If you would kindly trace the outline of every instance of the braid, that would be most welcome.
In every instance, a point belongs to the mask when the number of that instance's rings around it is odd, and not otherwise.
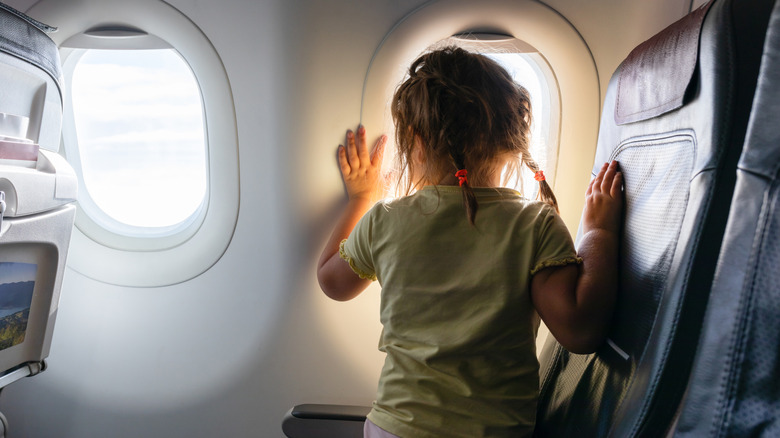
[[[556,212],[559,212],[557,200],[551,188],[545,179],[539,179],[539,188],[538,199],[551,205],[555,208]],[[528,152],[524,150],[523,155],[523,161],[530,170],[536,174],[540,169],[537,163],[533,160]]]
[[[466,165],[467,160],[465,147],[477,148],[485,143],[485,132],[489,132],[492,128],[491,107],[478,90],[451,77],[460,73],[457,68],[453,71],[437,69],[433,59],[427,59],[428,64],[421,68],[415,62],[410,71],[410,77],[415,80],[424,82],[424,101],[430,105],[432,117],[425,122],[437,124],[437,129],[426,129],[430,125],[420,130],[426,143],[439,151],[440,156],[449,157],[450,164],[455,168],[449,172],[463,170],[471,171],[472,180],[479,175],[479,165],[475,168]],[[476,195],[468,178],[464,177],[460,184],[466,216],[470,224],[474,225],[477,212],[479,207]],[[472,156],[475,151],[470,151]]]
[[[463,198],[463,204],[465,208],[467,219],[471,225],[475,225],[475,218],[479,207],[476,196],[465,174],[460,181],[460,185]],[[453,150],[450,156],[455,167],[459,171],[463,170],[467,171],[462,155],[462,151],[457,150]]]

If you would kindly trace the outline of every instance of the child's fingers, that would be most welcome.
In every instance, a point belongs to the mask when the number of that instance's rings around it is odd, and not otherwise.
[[[612,198],[619,198],[622,194],[623,176],[622,172],[617,171],[611,187],[609,192]]]
[[[601,191],[604,193],[611,193],[611,188],[613,184],[616,172],[617,172],[617,162],[613,160],[614,161],[610,162],[604,175],[602,182]]]
[[[343,176],[348,176],[351,171],[351,166],[350,166],[347,158],[346,149],[343,145],[339,145],[338,152],[338,159],[340,170]]]
[[[366,135],[366,131],[364,127],[360,125],[357,132],[357,150],[359,158],[362,164],[368,164],[371,162],[367,146]]]
[[[387,135],[382,135],[377,141],[374,148],[371,159],[371,164],[374,166],[381,166],[383,159],[384,150],[387,140]]]
[[[602,183],[606,170],[607,166],[606,162],[592,182],[592,192],[601,192]]]
[[[346,156],[348,160],[350,167],[359,167],[359,158],[355,141],[355,137],[354,133],[348,129],[346,137]]]

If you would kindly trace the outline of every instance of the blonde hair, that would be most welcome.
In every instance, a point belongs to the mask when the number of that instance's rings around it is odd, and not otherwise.
[[[461,169],[468,170],[467,182],[461,184],[466,215],[470,223],[474,224],[478,205],[472,186],[485,185],[498,162],[507,162],[511,174],[519,175],[520,167],[524,163],[533,173],[541,170],[529,152],[531,113],[530,96],[525,88],[514,82],[506,70],[489,58],[457,47],[447,47],[424,54],[413,62],[408,71],[409,76],[396,90],[391,105],[392,116],[396,129],[397,159],[402,177],[398,184],[404,184],[406,194],[410,194],[413,184],[410,173],[413,149],[420,144],[425,158],[422,175],[413,175],[418,181],[437,182]],[[539,198],[557,208],[557,201],[548,183],[542,179],[540,183]]]

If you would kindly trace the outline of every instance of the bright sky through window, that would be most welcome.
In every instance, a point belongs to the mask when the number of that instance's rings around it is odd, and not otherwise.
[[[188,65],[173,49],[157,50],[86,50],[73,71],[71,92],[81,166],[85,187],[96,206],[113,219],[123,224],[135,227],[167,227],[181,223],[193,215],[204,201],[207,188],[207,156],[203,110],[199,86]]]
[[[550,111],[549,104],[543,99],[543,85],[540,79],[540,75],[524,55],[516,53],[490,53],[485,55],[497,62],[506,69],[515,81],[527,89],[530,94],[533,120],[531,138],[531,154],[544,171],[547,154],[547,140],[543,128],[545,116]],[[538,184],[534,181],[533,176],[527,169],[523,169],[523,186],[526,190],[524,195],[529,198],[535,198],[538,190]],[[547,92],[545,84],[544,91]]]

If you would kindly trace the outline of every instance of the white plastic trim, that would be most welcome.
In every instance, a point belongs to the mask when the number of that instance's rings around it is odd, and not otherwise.
[[[81,212],[77,216],[68,261],[68,266],[88,277],[111,284],[139,287],[155,287],[179,283],[195,277],[206,271],[219,260],[231,241],[237,220],[239,207],[239,180],[238,147],[235,112],[230,85],[223,65],[218,54],[208,39],[195,24],[173,7],[160,0],[41,0],[26,13],[44,22],[56,23],[59,30],[50,36],[60,45],[75,35],[99,26],[120,24],[140,29],[165,41],[177,50],[189,64],[201,88],[207,129],[209,183],[205,211],[201,220],[192,224],[179,234],[157,238],[144,238],[125,236],[95,228],[95,223]]]
[[[361,122],[375,132],[393,132],[389,111],[389,100],[411,62],[429,46],[453,35],[469,32],[489,32],[511,35],[537,49],[553,71],[560,93],[560,119],[559,150],[555,175],[566,175],[566,184],[561,184],[559,178],[554,186],[561,208],[562,217],[571,230],[576,230],[580,215],[584,190],[588,182],[597,140],[601,102],[597,69],[589,49],[576,29],[562,16],[551,8],[537,1],[527,0],[483,0],[475,9],[473,0],[433,0],[421,6],[405,17],[390,31],[377,49],[366,74],[361,112]]]

